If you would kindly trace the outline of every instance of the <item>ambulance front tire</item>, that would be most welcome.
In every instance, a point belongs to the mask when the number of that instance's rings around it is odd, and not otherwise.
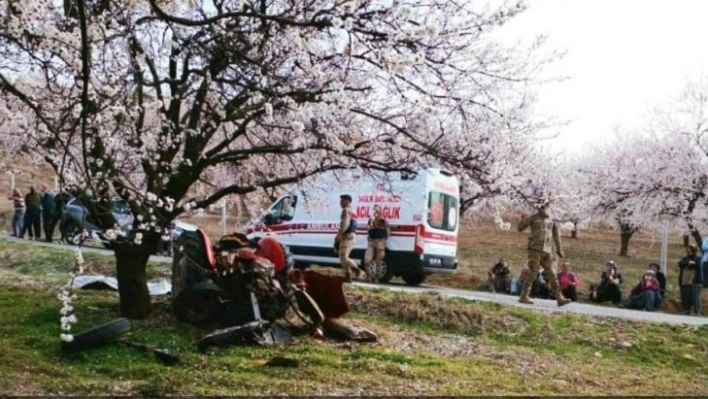
[[[426,276],[424,272],[409,272],[411,273],[406,273],[401,276],[405,283],[410,286],[417,286],[421,284],[422,284],[425,279]]]

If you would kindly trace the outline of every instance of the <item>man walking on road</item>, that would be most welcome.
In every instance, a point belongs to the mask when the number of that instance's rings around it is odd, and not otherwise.
[[[520,219],[517,231],[521,232],[530,226],[531,232],[528,241],[528,264],[530,276],[536,276],[539,264],[544,270],[557,300],[558,306],[562,306],[572,302],[563,296],[558,283],[556,274],[553,264],[551,238],[556,248],[556,253],[560,258],[564,257],[561,245],[559,230],[557,226],[550,218],[549,210],[550,206],[550,201],[543,201],[539,205],[536,213],[530,216],[523,214]],[[532,278],[527,278],[524,282],[520,296],[519,302],[533,305],[533,301],[528,297],[532,282]]]

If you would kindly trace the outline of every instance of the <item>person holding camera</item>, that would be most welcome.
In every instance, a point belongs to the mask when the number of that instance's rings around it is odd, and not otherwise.
[[[616,305],[622,304],[622,294],[621,285],[624,281],[623,277],[614,261],[607,261],[606,270],[601,273],[601,282],[597,287],[591,286],[590,300],[597,303],[603,303],[609,301]]]
[[[660,304],[660,293],[659,295],[660,286],[659,282],[656,278],[655,273],[652,269],[645,270],[645,272],[641,281],[634,287],[632,289],[629,296],[628,308],[647,311],[652,311],[657,309]]]
[[[701,295],[704,277],[702,271],[701,258],[695,245],[689,245],[686,249],[687,255],[680,260],[678,264],[679,268],[679,281],[682,313],[687,315],[691,313],[692,307],[696,315],[701,315]]]

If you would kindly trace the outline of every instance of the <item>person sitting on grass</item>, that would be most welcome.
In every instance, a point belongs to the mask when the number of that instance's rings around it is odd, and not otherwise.
[[[491,292],[498,292],[509,293],[511,290],[511,285],[512,277],[510,268],[506,257],[501,257],[498,263],[493,266],[488,273],[488,280],[487,284]]]
[[[614,261],[609,261],[607,264],[607,269],[602,273],[600,284],[596,287],[591,287],[590,300],[597,303],[603,303],[609,301],[616,305],[621,303],[622,297],[621,285],[623,281],[622,275],[618,270],[617,266]]]
[[[564,261],[561,267],[561,271],[557,275],[558,282],[564,297],[571,299],[572,302],[578,302],[577,287],[579,280],[575,273],[571,271],[570,267],[570,263],[568,261]]]
[[[660,286],[653,270],[649,269],[644,274],[642,279],[631,291],[629,297],[629,302],[626,308],[648,311],[656,310],[660,304],[659,293]]]
[[[656,263],[650,263],[648,268],[654,271],[655,275],[660,287],[659,291],[660,297],[660,301],[665,298],[666,288],[666,277],[664,273],[660,271],[660,266]]]

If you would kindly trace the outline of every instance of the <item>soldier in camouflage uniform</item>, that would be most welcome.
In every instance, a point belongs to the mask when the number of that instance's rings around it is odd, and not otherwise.
[[[556,252],[560,258],[564,257],[561,245],[559,230],[556,224],[549,217],[549,213],[550,201],[543,201],[538,208],[538,212],[530,216],[522,215],[518,228],[520,233],[530,226],[531,232],[528,241],[528,258],[529,276],[536,276],[539,265],[543,268],[546,273],[548,280],[557,300],[558,306],[562,306],[572,302],[563,296],[559,286],[553,264],[551,238],[555,244]],[[533,301],[529,298],[529,292],[534,279],[528,277],[524,282],[521,292],[519,302],[533,305]]]

